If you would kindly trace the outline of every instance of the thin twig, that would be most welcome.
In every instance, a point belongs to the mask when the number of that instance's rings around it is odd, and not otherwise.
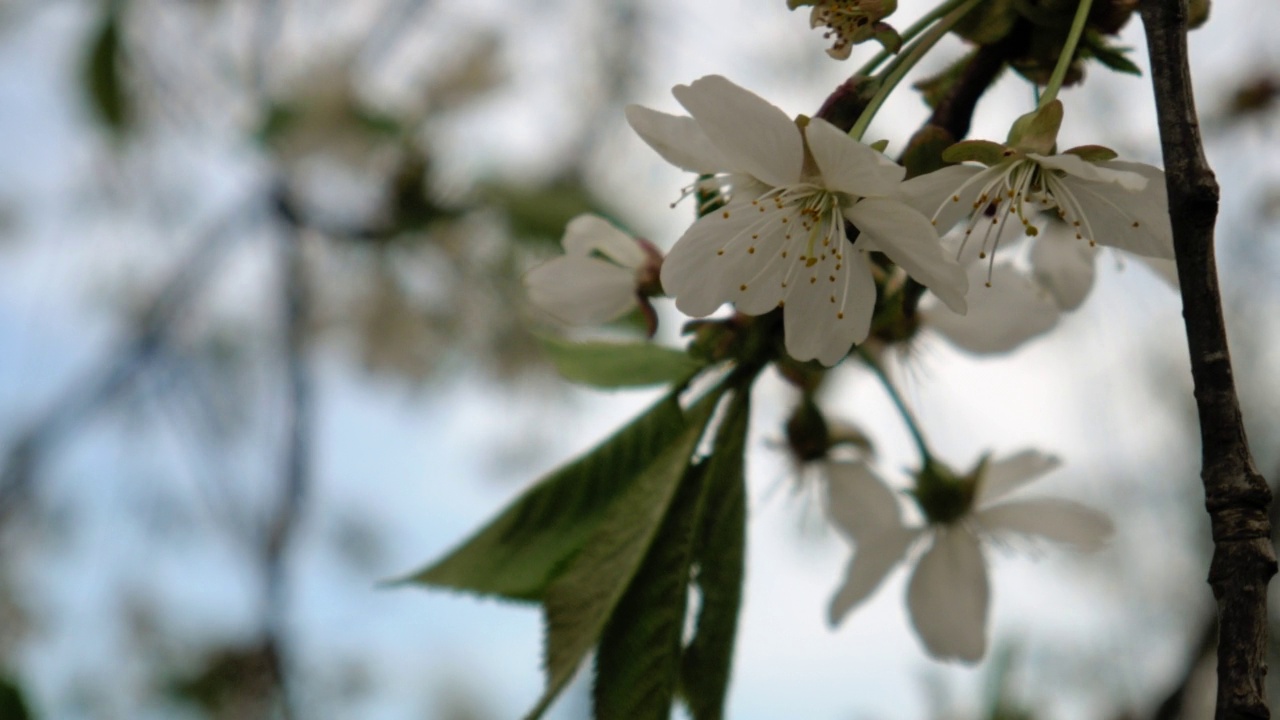
[[[254,214],[244,212],[239,204],[236,210],[225,214],[198,239],[189,255],[179,263],[170,278],[141,314],[132,336],[123,342],[102,368],[74,383],[33,422],[17,435],[0,457],[0,527],[28,490],[42,456],[50,445],[94,416],[99,409],[127,389],[142,370],[162,352],[173,328],[196,296],[214,274],[211,269],[215,262],[232,248],[240,234],[232,232]]]
[[[277,211],[285,226],[280,238],[282,276],[283,322],[285,330],[285,370],[287,375],[286,432],[282,474],[282,494],[268,526],[263,549],[263,563],[266,587],[266,606],[265,629],[266,641],[281,697],[282,716],[287,720],[299,717],[297,699],[291,691],[288,646],[286,642],[287,588],[287,550],[297,534],[298,525],[310,487],[310,443],[313,427],[310,374],[306,360],[308,294],[302,244],[305,229],[285,194],[282,190],[277,197]]]
[[[1142,0],[1141,11],[1148,41],[1181,294],[1202,443],[1202,476],[1215,547],[1208,578],[1219,607],[1217,719],[1269,718],[1265,692],[1267,637],[1267,583],[1277,570],[1268,514],[1271,491],[1255,466],[1248,447],[1231,367],[1214,254],[1214,233],[1219,197],[1218,185],[1204,155],[1191,87],[1186,38],[1187,0]]]

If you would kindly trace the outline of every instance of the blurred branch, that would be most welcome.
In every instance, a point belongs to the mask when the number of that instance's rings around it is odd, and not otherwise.
[[[133,333],[99,370],[76,382],[43,413],[14,439],[0,457],[0,528],[4,524],[10,512],[17,507],[28,490],[41,456],[47,447],[93,416],[96,411],[124,391],[144,368],[162,352],[173,328],[193,299],[213,275],[210,268],[232,247],[237,236],[232,231],[249,216],[238,207],[219,220],[198,240],[188,256],[179,263],[169,279],[140,315]]]
[[[1219,624],[1217,718],[1269,718],[1265,687],[1268,622],[1266,588],[1277,567],[1267,508],[1272,496],[1263,476],[1256,470],[1248,446],[1233,377],[1214,256],[1214,233],[1219,197],[1218,185],[1204,155],[1191,87],[1186,40],[1187,0],[1142,0],[1141,9],[1150,55],[1174,241],[1202,445],[1202,476],[1215,546],[1208,579],[1217,600]]]
[[[287,549],[294,538],[310,484],[310,444],[313,427],[311,396],[311,379],[305,356],[307,327],[308,293],[302,244],[305,230],[285,191],[279,190],[276,197],[276,211],[286,228],[280,238],[285,344],[285,369],[287,376],[286,430],[281,497],[268,527],[263,550],[263,562],[266,584],[266,645],[281,695],[282,716],[287,720],[298,717],[296,699],[291,697],[288,668],[289,658],[285,641],[287,600]]]

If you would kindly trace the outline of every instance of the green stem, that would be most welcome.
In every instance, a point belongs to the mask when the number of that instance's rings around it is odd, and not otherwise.
[[[870,368],[879,380],[903,419],[914,441],[921,456],[921,467],[928,467],[932,464],[933,459],[922,432],[904,400],[880,364],[867,350],[859,345],[857,352],[862,361]]]
[[[867,128],[882,104],[895,87],[919,60],[957,23],[982,0],[962,0],[946,17],[939,21],[925,34],[912,43],[908,48],[881,71],[882,79],[879,87],[865,109],[849,132],[854,139],[861,140]]]
[[[1042,108],[1054,100],[1065,78],[1071,63],[1074,58],[1076,49],[1092,5],[1092,0],[1080,0],[1073,22],[1056,66],[1049,82],[1039,100],[1037,108]]]
[[[909,42],[926,29],[936,20],[944,16],[966,2],[966,0],[948,0],[933,9],[910,26],[900,34],[901,41],[905,43]],[[876,68],[893,54],[888,50],[883,48],[856,72],[854,76],[866,76],[872,73]]]

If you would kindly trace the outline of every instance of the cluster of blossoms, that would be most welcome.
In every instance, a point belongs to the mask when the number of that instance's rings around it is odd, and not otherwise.
[[[885,270],[873,262],[869,253],[880,252],[934,295],[921,308],[926,321],[959,345],[976,352],[1003,352],[1053,327],[1061,313],[1079,306],[1092,284],[1096,245],[1113,246],[1154,262],[1171,262],[1173,251],[1161,170],[1118,160],[1108,149],[1090,145],[1054,154],[1063,109],[1057,100],[1016,122],[1007,144],[971,140],[954,145],[943,157],[955,164],[904,182],[906,169],[819,118],[791,118],[771,103],[719,76],[708,76],[672,91],[689,116],[676,116],[633,105],[625,112],[632,127],[665,160],[700,177],[685,193],[714,189],[717,207],[696,220],[661,263],[660,286],[685,314],[702,318],[728,303],[749,316],[783,309],[786,349],[794,359],[834,365],[868,336]],[[625,236],[602,221],[579,219],[570,224],[564,243],[568,257],[532,271],[527,279],[533,301],[568,322],[594,323],[615,317],[639,299],[659,292],[652,275],[659,262],[657,251]],[[1029,237],[1030,273],[996,260],[997,248],[1011,246]]]
[[[817,372],[808,360],[832,368],[871,336],[889,297],[903,297],[907,279],[928,290],[906,332],[877,334],[884,342],[903,341],[920,326],[934,329],[964,349],[979,353],[1006,352],[1055,326],[1062,314],[1080,307],[1092,286],[1099,245],[1131,253],[1171,278],[1173,251],[1163,172],[1154,167],[1118,160],[1115,152],[1094,144],[1058,151],[1063,105],[1054,98],[1061,72],[1035,110],[1015,120],[1005,142],[962,141],[942,152],[943,168],[907,180],[904,167],[822,118],[792,117],[768,101],[716,74],[672,89],[686,116],[633,105],[625,110],[630,127],[665,161],[698,177],[682,193],[698,197],[698,216],[666,255],[591,215],[570,222],[562,244],[567,254],[530,271],[526,278],[532,302],[567,323],[605,323],[638,306],[653,321],[649,298],[666,294],[688,316],[707,317],[727,304],[746,317],[780,312],[786,356],[773,357],[784,374]],[[899,563],[914,562],[906,600],[911,620],[929,653],[939,658],[975,662],[985,654],[989,587],[982,542],[1014,534],[1086,551],[1101,549],[1112,533],[1112,523],[1100,512],[1063,499],[1008,499],[1011,494],[1058,465],[1057,459],[1030,450],[959,474],[933,459],[900,398],[894,396],[920,447],[921,466],[909,491],[925,521],[917,526],[904,521],[901,497],[864,462],[831,462],[832,436],[813,400],[817,385],[798,381],[806,401],[787,429],[790,447],[802,464],[821,461],[825,468],[828,515],[856,550],[830,607],[831,624],[840,623]],[[895,8],[893,0],[789,0],[790,7],[812,5],[811,24],[829,28],[832,57],[847,58],[852,45],[874,39],[896,50],[898,34],[881,21]],[[863,359],[895,393],[872,352],[862,351]],[[956,19],[973,7],[973,2],[956,7]],[[891,312],[910,313],[904,301]],[[860,446],[858,434],[841,441]]]

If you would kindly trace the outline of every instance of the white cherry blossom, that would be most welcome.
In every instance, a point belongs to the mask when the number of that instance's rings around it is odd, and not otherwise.
[[[706,316],[728,301],[745,314],[760,315],[783,306],[786,349],[794,358],[834,365],[868,335],[876,298],[876,280],[868,253],[879,250],[958,313],[965,310],[966,277],[960,267],[943,253],[930,220],[895,197],[906,170],[821,119],[792,121],[782,110],[720,76],[708,76],[672,91],[691,116],[674,116],[634,105],[627,108],[627,118],[637,133],[667,161],[686,170],[715,177],[714,182],[730,199],[724,206],[698,219],[679,240],[663,264],[661,283],[681,311],[693,316]],[[855,240],[846,231],[846,221],[859,231]]]
[[[651,247],[617,229],[607,221],[595,215],[583,214],[569,222],[561,242],[565,254],[532,269],[523,277],[529,299],[532,304],[565,323],[583,325],[601,324],[616,319],[637,305],[639,284],[643,284],[646,268],[652,275],[661,259]]]
[[[831,463],[828,470],[828,513],[835,526],[856,546],[844,580],[830,604],[829,619],[834,626],[871,595],[891,570],[906,559],[915,545],[925,544],[909,581],[907,603],[912,623],[929,653],[938,659],[977,662],[985,655],[990,588],[982,541],[1012,535],[1045,540],[1084,552],[1102,549],[1114,530],[1105,514],[1071,501],[1054,498],[1008,499],[1008,495],[1058,466],[1056,458],[1034,451],[1025,451],[1003,460],[983,463],[967,477],[940,479],[935,469],[931,487],[924,482],[923,472],[915,493],[925,514],[938,515],[921,527],[909,526],[903,521],[899,496],[865,463]],[[927,499],[926,487],[935,488]]]
[[[1038,235],[1037,215],[1042,212],[1053,213],[1072,230],[1075,239],[1091,245],[1112,246],[1144,257],[1173,259],[1173,246],[1163,171],[1149,165],[1114,160],[1115,153],[1100,146],[1080,146],[1056,155],[1052,152],[1062,117],[1061,101],[1056,101],[1016,122],[1006,146],[988,141],[965,141],[950,147],[942,157],[951,162],[974,160],[987,167],[963,164],[949,166],[905,182],[901,191],[909,204],[928,215],[941,233],[964,222],[964,247],[976,242],[981,256],[993,256],[1000,244],[1022,234]],[[1018,225],[1012,236],[1005,233],[1012,220]]]

